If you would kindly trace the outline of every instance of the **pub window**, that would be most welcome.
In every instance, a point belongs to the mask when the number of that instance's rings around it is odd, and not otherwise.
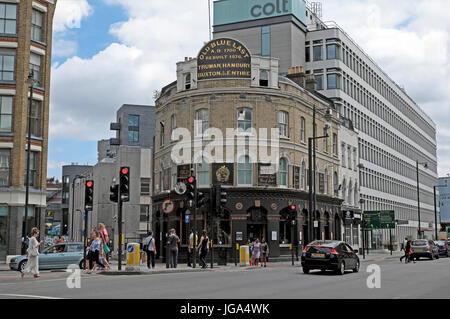
[[[289,137],[288,134],[288,113],[284,111],[279,111],[278,113],[278,117],[279,133],[281,137]]]
[[[192,74],[188,73],[184,75],[185,83],[185,89],[187,90],[191,89],[191,75]]]
[[[196,123],[195,131],[197,136],[205,133],[205,132],[209,127],[209,110],[207,109],[201,109],[196,111],[196,116],[195,118],[197,122]]]
[[[242,108],[238,109],[238,118],[237,122],[238,132],[249,132],[251,131],[252,123],[252,110],[248,108]]]
[[[260,70],[260,81],[259,79],[260,84],[258,85],[267,87],[269,84],[269,80],[268,82],[269,76],[269,72],[266,70]]]
[[[304,117],[301,117],[301,142],[305,142],[305,134],[306,136],[305,131],[306,128],[304,127],[306,126],[305,119]]]
[[[287,161],[285,158],[281,158],[279,164],[279,185],[287,187],[288,173],[288,168]]]
[[[252,185],[252,164],[250,161],[250,157],[248,156],[243,156],[239,159],[238,168],[238,184],[241,185]]]
[[[209,165],[203,158],[202,162],[197,164],[197,168],[198,184],[200,186],[209,186]]]

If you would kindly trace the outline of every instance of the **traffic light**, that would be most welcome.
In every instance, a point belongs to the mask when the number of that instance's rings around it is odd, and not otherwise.
[[[225,206],[227,202],[227,194],[225,190],[220,187],[220,204],[221,206]]]
[[[197,194],[197,208],[201,208],[206,202],[206,200],[204,194],[205,193],[199,192]]]
[[[110,200],[113,202],[118,202],[118,192],[119,186],[117,183],[116,185],[110,186]]]
[[[196,182],[195,177],[191,176],[187,178],[186,183],[186,187],[187,187],[186,191],[186,195],[188,200],[194,200],[195,198],[195,192]]]
[[[90,180],[87,180],[85,184],[85,210],[88,211],[92,211],[93,205],[94,187],[94,181]]]
[[[120,192],[120,201],[125,202],[129,201],[129,195],[130,197],[129,188],[129,182],[130,180],[129,175],[130,171],[129,167],[121,167],[120,170],[120,184],[119,188]]]
[[[291,221],[295,221],[296,219],[296,205],[293,205],[293,204],[289,206],[289,213],[290,217],[289,217]]]

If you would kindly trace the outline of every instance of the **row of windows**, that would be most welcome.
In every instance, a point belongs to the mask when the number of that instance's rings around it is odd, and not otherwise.
[[[0,149],[0,186],[10,186],[11,164],[11,149]],[[37,186],[37,172],[38,162],[37,164],[39,153],[31,151],[30,154],[30,163],[29,186]],[[26,153],[25,155],[25,165],[24,180],[24,184],[26,184],[27,178],[27,173],[26,168],[28,163]]]
[[[351,146],[344,143],[342,143],[341,146],[341,166],[346,167],[349,169],[354,169],[352,170],[357,171],[357,156],[358,156],[356,148]]]
[[[0,3],[0,34],[9,34],[13,35],[17,34],[17,4],[4,3]],[[34,9],[32,11],[31,38],[31,40],[41,42],[42,40],[43,21],[44,17],[44,13],[38,10]]]
[[[385,193],[405,198],[412,200],[417,200],[417,190],[416,186],[411,185],[381,173],[368,169],[361,169],[361,186],[376,190]],[[433,195],[429,192],[421,191],[420,201],[430,205],[434,205]]]
[[[15,50],[11,50],[3,49],[3,51],[7,51],[12,53],[0,53],[0,81],[15,81]],[[41,87],[41,58],[38,54],[30,53],[30,57],[29,70],[30,74],[33,74],[33,78],[36,82],[35,86]]]
[[[313,42],[312,51],[313,61],[320,61],[324,60],[324,50],[323,40],[317,40]],[[333,59],[340,59],[341,51],[339,44],[325,44],[326,52],[326,59],[330,60]],[[310,47],[308,41],[305,50],[305,62],[311,62],[311,45]],[[337,41],[334,39],[328,39],[327,42],[332,42]]]
[[[434,137],[436,133],[434,128],[427,122],[403,99],[379,76],[361,59],[348,47],[343,43],[343,63],[353,70],[356,74],[373,88],[381,95],[384,97],[403,114],[409,118],[430,136]]]
[[[427,162],[431,170],[436,170],[436,165],[435,161],[428,157],[392,132],[378,123],[371,117],[363,113],[358,111],[351,105],[347,106],[347,103],[344,103],[344,116],[352,119],[356,127],[361,131],[382,143],[382,144],[386,145],[409,158],[416,159],[422,162]]]
[[[10,96],[0,96],[0,133],[12,133],[13,106],[14,97]],[[41,127],[40,123],[41,117],[41,102],[39,101],[33,100],[31,105],[30,124],[30,131],[32,136],[38,137],[42,137],[41,131]],[[28,133],[28,125],[27,127],[27,135]],[[27,103],[28,108],[30,103]]]
[[[424,147],[428,152],[433,153],[435,149],[431,142],[427,139],[419,132],[398,115],[400,114],[395,112],[378,99],[368,91],[361,86],[353,79],[349,75],[344,72],[343,75],[343,91],[369,110],[404,134]]]

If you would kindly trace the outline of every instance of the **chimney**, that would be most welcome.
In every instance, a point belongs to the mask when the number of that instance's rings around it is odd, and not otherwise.
[[[185,57],[184,60],[185,62],[188,61],[188,57]]]
[[[317,89],[317,83],[313,74],[308,74],[306,77],[306,84],[305,88],[309,91],[311,92],[315,92]]]
[[[288,69],[288,73],[287,77],[293,81],[297,84],[304,88],[305,88],[305,74],[302,66],[295,66],[297,67],[292,67]]]

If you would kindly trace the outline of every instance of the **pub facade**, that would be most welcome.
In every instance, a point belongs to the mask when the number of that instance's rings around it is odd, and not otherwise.
[[[154,148],[153,195],[153,226],[158,244],[164,255],[164,235],[173,227],[181,239],[181,257],[188,246],[189,229],[206,230],[215,247],[228,256],[229,261],[234,258],[236,244],[245,245],[249,239],[263,238],[268,242],[272,261],[290,255],[289,248],[292,243],[298,251],[312,239],[342,239],[344,230],[340,207],[342,202],[335,190],[338,185],[337,179],[339,168],[338,137],[341,121],[334,111],[333,102],[315,92],[315,80],[298,68],[292,68],[286,77],[278,75],[278,59],[253,55],[240,43],[233,39],[224,38],[211,41],[202,48],[196,58],[187,58],[177,64],[177,80],[161,89],[155,108],[156,127]],[[316,139],[316,160],[313,170],[315,178],[315,211],[310,213],[309,203],[308,152],[308,138],[313,136],[313,111],[316,107],[316,136],[328,135],[328,138]],[[195,212],[184,194],[177,189],[191,174],[196,177],[199,191],[204,194],[206,204]],[[295,205],[295,224],[282,217],[290,205]],[[217,206],[220,189],[226,193],[226,203],[220,211]]]

